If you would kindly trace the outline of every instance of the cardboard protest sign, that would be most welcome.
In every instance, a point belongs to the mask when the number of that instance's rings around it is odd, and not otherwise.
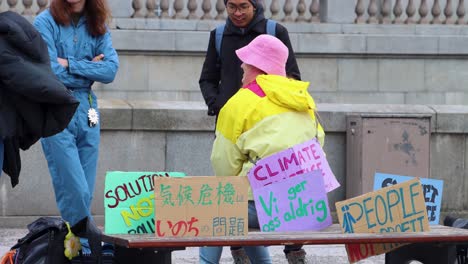
[[[247,235],[248,231],[247,205],[248,199],[248,182],[247,177],[229,176],[225,177],[211,176],[199,176],[195,177],[175,178],[154,178],[155,207],[156,215],[155,214],[156,231],[155,233],[157,237],[181,237],[194,236],[198,237],[215,236],[240,236]]]
[[[134,172],[112,171],[106,173],[104,192],[105,234],[118,234],[151,233],[155,233],[154,212],[154,178],[159,177],[182,177],[186,174],[179,172]]]
[[[283,179],[292,177],[316,170],[321,170],[324,181],[325,189],[329,192],[339,187],[340,185],[336,179],[329,165],[324,152],[316,138],[261,159],[256,163],[255,167],[250,170],[248,175],[249,179],[253,177],[257,181],[251,181],[252,190]]]
[[[353,198],[344,201],[336,202],[337,215],[341,228],[344,233],[375,233],[398,232],[418,232],[429,231],[429,226],[421,183],[418,178],[414,179]],[[346,246],[348,254],[348,259],[352,263],[371,256],[388,252],[400,246],[400,244],[350,244]]]
[[[320,230],[332,224],[326,190],[325,190],[321,171],[316,170],[290,178],[283,179],[279,181],[253,190],[257,213],[261,230],[265,232],[274,231]],[[256,181],[254,178],[249,181]]]
[[[431,225],[435,224],[439,224],[443,189],[443,180],[432,179],[426,178],[420,178],[424,195],[427,213],[429,222]],[[374,190],[377,190],[386,187],[390,186],[413,179],[415,177],[380,173],[375,173],[374,184]]]

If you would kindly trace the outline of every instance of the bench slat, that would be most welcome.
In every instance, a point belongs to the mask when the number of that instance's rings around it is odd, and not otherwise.
[[[407,243],[430,242],[442,242],[451,243],[468,242],[468,230],[436,225],[431,227],[431,231],[427,232],[387,233],[363,233],[343,234],[337,223],[328,228],[320,231],[280,232],[249,232],[247,236],[229,236],[207,237],[178,237],[158,238],[153,234],[110,235],[104,234],[103,241],[116,244],[116,245],[129,248],[156,248],[179,247],[221,246],[239,246],[276,245],[299,244],[307,245],[320,244],[343,244],[366,243]]]

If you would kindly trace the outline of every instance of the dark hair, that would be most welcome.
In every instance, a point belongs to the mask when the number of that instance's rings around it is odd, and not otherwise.
[[[249,0],[254,7],[256,8],[257,6],[257,0]],[[224,4],[226,5],[228,1],[229,0],[224,0]]]
[[[106,27],[110,19],[111,15],[106,0],[86,0],[84,10],[84,14],[87,19],[87,27],[90,34],[95,37],[105,34],[107,29]],[[70,6],[65,0],[52,0],[50,7],[50,11],[54,19],[58,24],[65,25],[70,25],[72,18],[72,14]]]

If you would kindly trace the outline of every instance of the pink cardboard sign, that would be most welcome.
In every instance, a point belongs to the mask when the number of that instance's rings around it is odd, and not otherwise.
[[[324,152],[318,141],[314,137],[314,139],[287,149],[262,159],[258,161],[254,167],[250,170],[248,175],[251,186],[253,190],[283,179],[292,177],[316,170],[321,170],[324,184],[326,191],[329,192],[339,187],[340,185],[336,179],[329,165]]]
[[[319,170],[316,170],[290,178],[286,178],[274,183],[253,190],[253,193],[260,227],[263,232],[280,231],[319,230],[331,226],[332,222],[327,196],[327,193],[324,187],[323,179]]]

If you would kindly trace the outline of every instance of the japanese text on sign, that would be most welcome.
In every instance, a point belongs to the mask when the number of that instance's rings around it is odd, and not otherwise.
[[[247,193],[248,183],[246,177],[229,177],[199,176],[197,177],[188,177],[181,179],[174,179],[166,178],[155,179],[155,210],[159,213],[155,216],[156,228],[156,236],[162,237],[173,236],[231,236],[246,235],[248,230],[247,221]]]

